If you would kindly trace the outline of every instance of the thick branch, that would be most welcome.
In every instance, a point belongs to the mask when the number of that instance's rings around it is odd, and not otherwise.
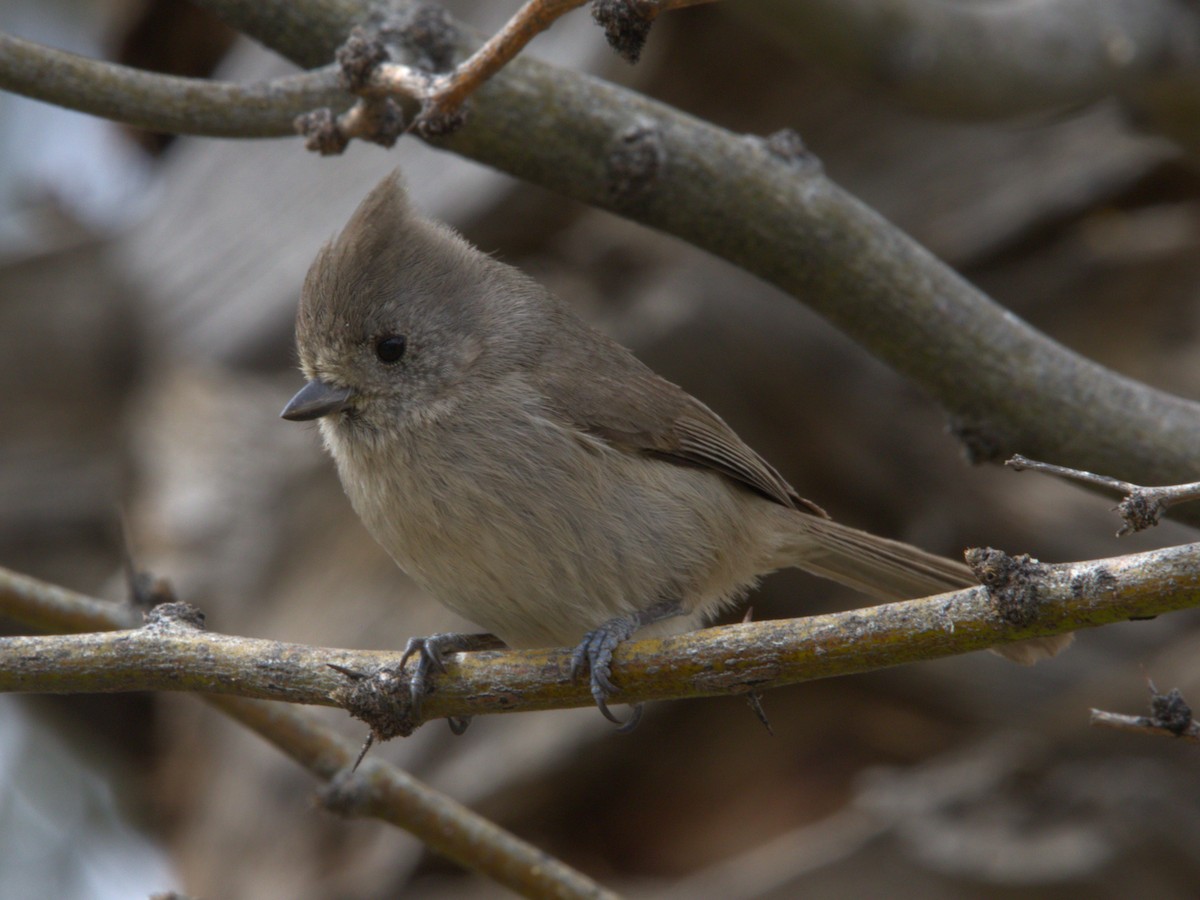
[[[0,33],[0,88],[36,99],[155,131],[222,137],[276,137],[294,134],[293,119],[314,107],[344,108],[354,101],[340,86],[337,67],[245,85],[156,74],[83,57]]]
[[[1200,148],[1200,124],[1176,114],[1200,103],[1200,12],[1195,5],[1171,0],[1002,0],[985,3],[948,2],[941,0],[762,0],[736,6],[736,12],[757,19],[771,34],[837,70],[892,95],[910,107],[935,114],[972,118],[992,118],[1027,114],[1088,104],[1116,94],[1158,115],[1153,123],[1195,150]],[[1178,105],[1172,113],[1161,101],[1168,86]]]
[[[893,226],[828,180],[810,160],[774,153],[766,142],[730,133],[626,90],[520,56],[479,90],[468,125],[437,144],[566,195],[606,208],[682,238],[754,272],[796,296],[942,402],[976,459],[999,461],[1018,452],[1083,469],[1109,472],[1139,483],[1176,483],[1200,479],[1200,405],[1153,390],[1074,354],[999,307]],[[368,19],[366,3],[338,0],[310,3],[258,0],[251,11],[238,0],[198,0],[203,5],[303,64],[326,63],[353,23]],[[1178,517],[1200,523],[1198,512],[1182,507]],[[306,27],[309,10],[319,7],[320,19]],[[332,18],[340,24],[322,31]]]
[[[610,209],[683,238],[743,266],[793,293],[942,402],[977,460],[998,460],[1019,452],[1078,468],[1109,472],[1139,483],[1176,483],[1200,479],[1200,406],[1142,386],[1073,354],[998,307],[904,235],[822,176],[809,160],[778,154],[765,142],[734,135],[613,86],[520,56],[478,91],[471,123],[440,145],[573,197]],[[354,23],[372,19],[366,0],[199,0],[229,21],[302,64],[326,63]],[[1200,523],[1199,512],[1182,508],[1178,517]]]
[[[1036,600],[1017,627],[984,588],[804,619],[748,623],[623,645],[616,654],[614,670],[619,703],[734,694],[959,654],[1009,642],[1200,606],[1200,544],[1091,562],[1042,566],[1027,564],[1026,579]],[[370,676],[382,670],[385,682],[396,684],[396,653],[328,649],[234,637],[175,627],[65,637],[0,639],[0,691],[76,692],[80,691],[193,690],[325,705],[351,705],[356,682],[343,676],[344,669]],[[591,705],[587,683],[569,678],[569,650],[467,653],[452,657],[444,674],[434,677],[432,695],[423,703],[420,720],[412,718],[404,690],[392,690],[390,717],[401,721],[390,733],[404,733],[427,719]]]

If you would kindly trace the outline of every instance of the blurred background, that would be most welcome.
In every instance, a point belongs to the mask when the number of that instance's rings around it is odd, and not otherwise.
[[[379,178],[400,165],[420,207],[550,286],[666,376],[708,402],[806,495],[843,521],[951,555],[984,544],[1053,561],[1100,557],[1194,539],[1174,524],[1117,542],[1111,500],[1035,475],[968,466],[936,405],[788,296],[680,242],[405,139],[394,152],[359,144],[332,160],[305,153],[299,140],[231,141],[150,135],[0,93],[0,564],[88,593],[120,598],[123,513],[137,563],[165,577],[222,632],[333,646],[400,649],[409,636],[470,627],[421,595],[373,543],[348,507],[314,428],[279,421],[278,412],[301,383],[292,346],[294,308],[309,261]],[[984,654],[774,691],[763,697],[775,734],[771,737],[740,698],[652,705],[636,733],[620,736],[592,710],[481,718],[459,739],[439,723],[373,750],[615,889],[639,897],[1193,897],[1200,882],[1200,772],[1192,745],[1088,729],[1088,707],[1143,713],[1147,678],[1200,698],[1199,612],[1083,632],[1069,654],[1029,670]],[[739,133],[795,129],[833,177],[1009,308],[1070,347],[1126,374],[1188,397],[1200,397],[1200,176],[1171,144],[1133,129],[1114,104],[1001,123],[955,124],[914,116],[816,66],[766,27],[761,5],[699,7],[662,17],[637,68],[619,62],[584,12],[569,15],[530,48],[544,58],[626,84]],[[124,898],[172,888],[203,897],[491,897],[503,892],[430,854],[406,834],[371,821],[343,821],[319,809],[308,774],[191,697],[167,695],[0,699],[0,897]],[[85,54],[182,74],[248,81],[289,71],[289,66],[181,1],[6,0],[0,29]],[[752,600],[758,619],[861,606],[865,598],[791,571],[769,578]],[[491,32],[519,3],[448,2],[459,19]],[[365,730],[334,710],[316,711],[357,741]]]

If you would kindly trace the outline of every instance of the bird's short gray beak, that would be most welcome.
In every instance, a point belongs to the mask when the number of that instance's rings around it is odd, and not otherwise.
[[[353,395],[353,391],[349,388],[336,387],[318,379],[314,379],[307,382],[288,403],[280,414],[282,418],[293,421],[305,421],[320,418],[339,411],[347,406]]]

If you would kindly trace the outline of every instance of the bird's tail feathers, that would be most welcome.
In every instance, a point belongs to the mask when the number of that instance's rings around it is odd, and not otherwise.
[[[911,545],[881,537],[826,519],[804,516],[795,539],[780,549],[779,567],[798,567],[852,588],[882,601],[913,599],[979,585],[978,579],[964,563],[924,551]],[[1026,666],[1053,656],[1073,642],[1072,633],[1032,639],[993,648],[994,653]]]

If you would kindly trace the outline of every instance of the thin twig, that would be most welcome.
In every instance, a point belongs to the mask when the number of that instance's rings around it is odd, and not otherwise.
[[[1118,537],[1152,527],[1158,524],[1163,513],[1174,504],[1194,501],[1200,498],[1200,482],[1172,485],[1147,487],[1111,477],[1090,472],[1030,459],[1021,455],[1016,455],[1006,461],[1006,465],[1016,471],[1031,470],[1075,480],[1120,492],[1127,496],[1113,509],[1119,512],[1125,524],[1117,533]]]
[[[383,141],[371,123],[373,117],[360,116],[370,100],[399,97],[420,99],[421,109],[409,128],[426,137],[443,137],[459,129],[465,123],[465,104],[472,95],[516,57],[528,43],[565,14],[585,4],[589,0],[528,0],[501,28],[451,71],[432,75],[404,64],[391,62],[381,42],[371,40],[366,29],[356,27],[338,53],[346,87],[365,99],[335,121],[325,114],[298,120],[298,129],[309,138],[308,148],[329,155],[342,152],[350,138],[356,137],[390,145],[391,133]],[[603,25],[609,42],[629,61],[636,62],[652,22],[661,12],[714,0],[612,0],[596,4],[593,16]]]
[[[469,57],[450,72],[437,76],[433,79],[420,116],[423,121],[448,120],[455,118],[468,97],[512,60],[532,39],[552,25],[558,18],[584,4],[589,0],[528,0],[501,28]]]
[[[1193,717],[1191,708],[1184,699],[1180,690],[1176,688],[1161,694],[1151,679],[1147,678],[1151,710],[1149,716],[1132,716],[1108,712],[1096,709],[1091,709],[1091,725],[1138,733],[1179,738],[1191,742],[1200,743],[1200,724]]]
[[[292,122],[296,116],[315,107],[344,108],[353,100],[340,86],[337,66],[331,66],[297,75],[244,85],[164,75],[91,59],[0,33],[0,88],[49,103],[155,131],[222,137],[276,137],[294,134]]]
[[[1171,731],[1147,716],[1136,716],[1105,711],[1093,708],[1090,712],[1090,725],[1135,733],[1175,738],[1194,743],[1200,743],[1200,723],[1194,721],[1188,729],[1179,733]]]
[[[1150,734],[1162,738],[1177,738],[1193,744],[1200,744],[1200,723],[1193,718],[1192,723],[1181,731],[1172,730],[1147,715],[1125,715],[1121,713],[1109,713],[1102,709],[1092,709],[1091,724],[1101,728],[1113,728],[1117,731],[1126,731],[1138,734]]]

